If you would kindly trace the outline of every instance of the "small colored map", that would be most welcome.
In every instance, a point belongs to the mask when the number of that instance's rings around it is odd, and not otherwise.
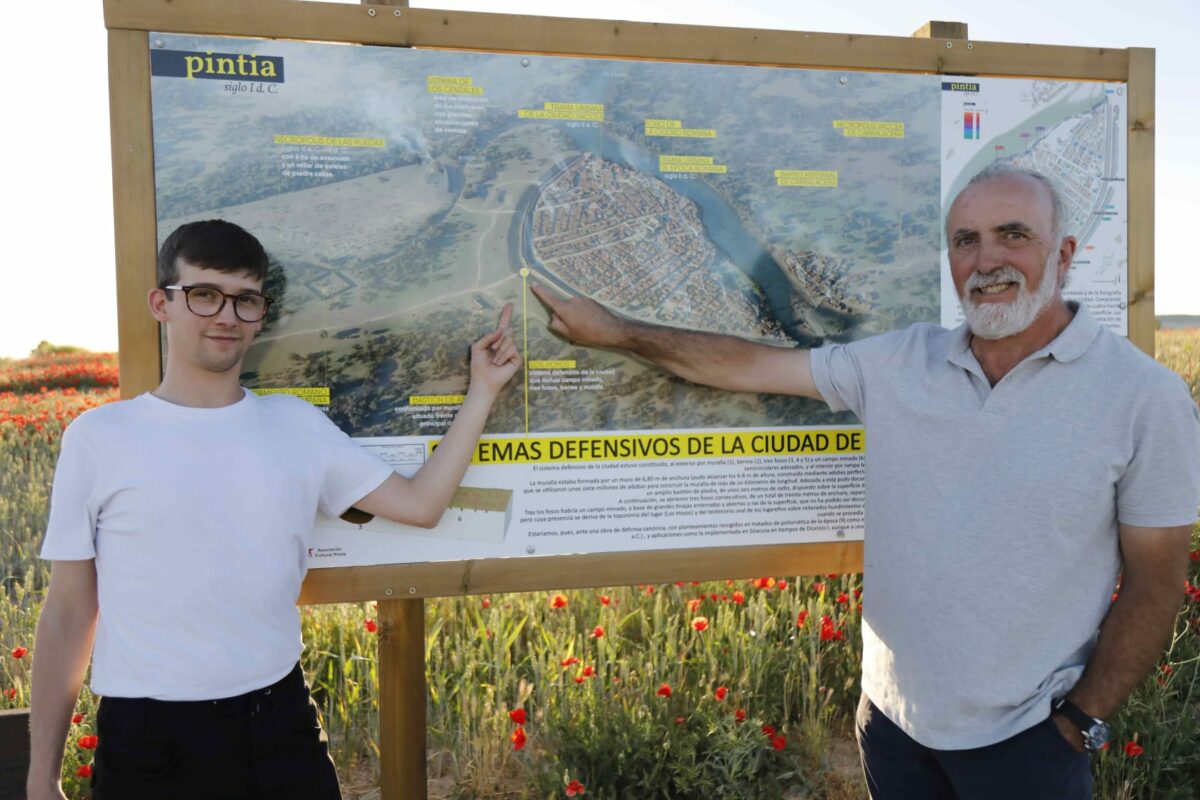
[[[1066,218],[1060,222],[1064,233],[1076,236],[1078,247],[1064,295],[1085,302],[1095,317],[1124,336],[1127,332],[1127,205],[1125,132],[1126,114],[1124,84],[985,78],[944,79],[942,202],[951,199],[973,175],[989,163],[1000,161],[1039,171],[1056,182],[1066,206]],[[952,291],[943,296],[943,324],[957,324],[962,316]],[[948,275],[948,263],[944,262],[944,275]]]

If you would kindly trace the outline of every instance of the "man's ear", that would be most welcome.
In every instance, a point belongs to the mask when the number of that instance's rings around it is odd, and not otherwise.
[[[147,297],[147,301],[152,315],[159,323],[166,323],[169,319],[169,312],[167,304],[166,290],[157,287],[150,290]]]
[[[1065,236],[1060,243],[1058,254],[1058,283],[1060,287],[1063,286],[1068,272],[1076,252],[1077,244],[1077,239],[1073,236]]]

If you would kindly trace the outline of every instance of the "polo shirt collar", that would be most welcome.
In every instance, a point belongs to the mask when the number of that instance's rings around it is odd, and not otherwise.
[[[1074,301],[1068,301],[1067,305],[1074,313],[1072,320],[1057,337],[1047,345],[1031,354],[1026,360],[1049,355],[1061,363],[1067,363],[1082,356],[1099,333],[1100,325],[1088,311],[1086,307]],[[970,333],[968,325],[964,322],[951,332],[951,340],[947,358],[950,363],[974,372],[979,369],[977,360],[970,349]]]

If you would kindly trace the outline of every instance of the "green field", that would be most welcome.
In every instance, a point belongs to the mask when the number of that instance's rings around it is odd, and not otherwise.
[[[594,798],[865,798],[849,733],[859,674],[861,575],[833,575],[797,579],[775,577],[592,590],[438,599],[426,603],[430,797],[450,798],[561,798],[573,780]],[[24,361],[0,361],[0,598],[0,709],[27,706],[35,624],[49,570],[35,557],[46,519],[49,487],[62,428],[86,408],[116,399],[116,356],[50,352]],[[1200,773],[1200,592],[1200,540],[1194,537],[1189,582],[1170,648],[1115,720],[1113,745],[1096,759],[1097,793],[1100,800],[1195,800]],[[378,629],[371,604],[308,606],[301,613],[307,647],[302,662],[321,705],[348,798],[376,797],[378,697],[375,644]],[[1183,377],[1200,398],[1200,331],[1160,331],[1157,357]],[[95,699],[85,690],[77,709],[83,720],[73,725],[63,775],[69,798],[84,798],[87,782],[77,774],[90,763],[92,751],[77,744],[93,730]]]

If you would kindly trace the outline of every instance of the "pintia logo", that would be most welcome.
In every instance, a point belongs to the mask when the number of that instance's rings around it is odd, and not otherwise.
[[[241,53],[226,53],[165,50],[151,50],[151,76],[184,78],[188,80],[203,79],[234,80],[279,83],[284,83],[284,59],[280,56],[264,56]]]

